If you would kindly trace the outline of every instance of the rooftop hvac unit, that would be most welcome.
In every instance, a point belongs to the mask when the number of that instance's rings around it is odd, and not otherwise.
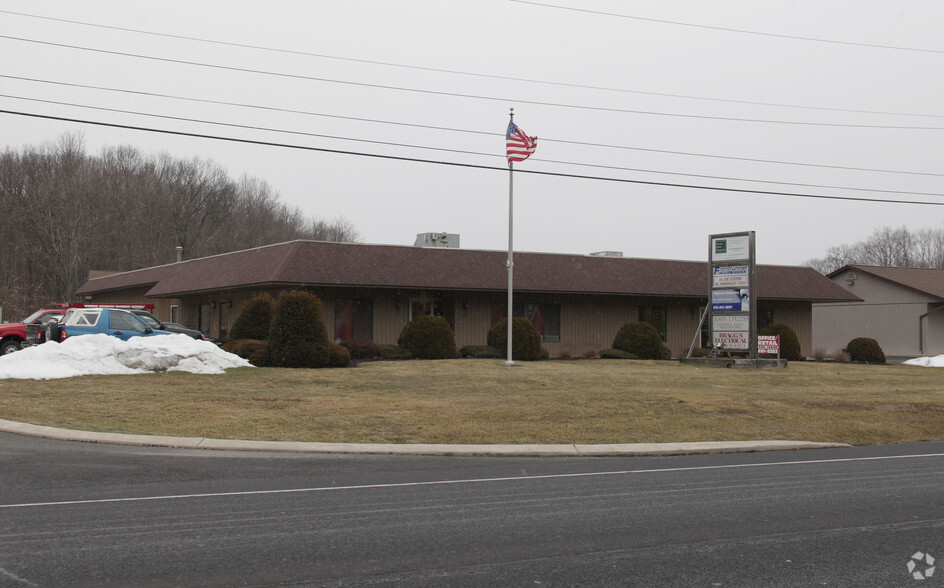
[[[415,244],[413,245],[423,247],[455,248],[459,248],[459,234],[455,234],[443,232],[429,232],[417,234]]]

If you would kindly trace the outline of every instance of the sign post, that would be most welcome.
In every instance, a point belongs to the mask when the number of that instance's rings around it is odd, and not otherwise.
[[[760,335],[757,338],[757,347],[758,354],[776,354],[777,358],[777,368],[780,369],[780,335],[770,335],[766,336]]]
[[[709,239],[709,328],[713,347],[721,350],[746,353],[750,359],[757,359],[757,319],[756,304],[751,301],[756,289],[755,232],[748,232],[711,235]]]

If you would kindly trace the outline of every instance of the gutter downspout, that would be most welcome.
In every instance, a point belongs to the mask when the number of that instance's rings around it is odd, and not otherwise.
[[[924,354],[924,332],[923,323],[924,319],[930,315],[939,311],[944,310],[944,306],[941,306],[933,310],[927,312],[919,316],[919,353]]]

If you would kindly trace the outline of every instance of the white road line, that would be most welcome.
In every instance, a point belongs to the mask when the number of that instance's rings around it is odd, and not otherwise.
[[[307,493],[430,486],[556,479],[663,473],[767,467],[796,465],[820,464],[944,457],[944,453],[924,454],[807,460],[683,467],[572,473],[506,477],[439,480],[416,482],[390,483],[267,490],[171,495],[47,502],[0,505],[0,509],[14,509],[97,504],[175,500],[206,498]]]
[[[2,568],[0,568],[0,579],[5,578],[11,580],[16,583],[16,584],[33,588],[38,588],[38,586],[28,581],[13,574]]]

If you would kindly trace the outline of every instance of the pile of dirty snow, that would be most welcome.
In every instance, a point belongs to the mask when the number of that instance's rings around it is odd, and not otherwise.
[[[915,365],[925,367],[944,367],[944,355],[940,355],[935,357],[920,357],[902,362],[906,365]]]
[[[49,342],[0,357],[0,378],[33,379],[54,379],[85,375],[116,375],[169,371],[181,371],[202,374],[220,374],[229,368],[250,366],[248,361],[221,349],[217,345],[180,334],[133,337],[127,341],[103,334],[92,334],[68,338],[63,343]]]

